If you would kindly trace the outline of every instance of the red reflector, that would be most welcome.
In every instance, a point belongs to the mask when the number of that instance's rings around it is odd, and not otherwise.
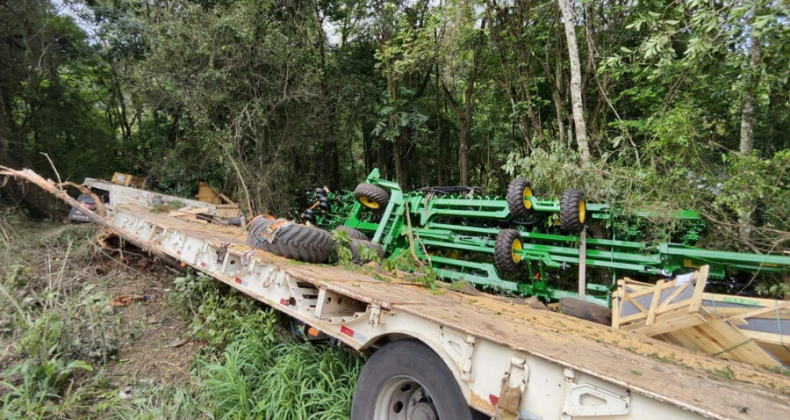
[[[181,255],[181,251],[177,251],[177,255]]]
[[[535,274],[535,279],[536,281],[540,280],[540,272],[539,272]]]
[[[242,284],[242,280],[239,278],[235,278],[235,282],[238,284]]]
[[[206,264],[203,262],[200,263],[201,267],[206,267]]]
[[[280,302],[282,305],[286,305],[286,306],[290,305],[289,300],[285,299],[281,299]]]
[[[342,333],[351,337],[355,336],[354,335],[354,331],[344,326],[341,326],[341,333]]]
[[[85,205],[88,209],[92,210],[94,209],[94,205],[90,204],[85,204]]]
[[[496,396],[492,394],[490,394],[489,397],[489,399],[491,403],[493,406],[497,406],[497,405],[499,401],[499,397]]]

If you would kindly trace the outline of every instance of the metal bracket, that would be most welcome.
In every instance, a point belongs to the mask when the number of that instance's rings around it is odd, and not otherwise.
[[[523,396],[528,384],[530,369],[525,360],[515,357],[511,357],[508,364],[508,368],[505,372],[502,378],[502,386],[498,403],[495,408],[497,413],[501,419],[515,418],[519,417],[519,407]]]
[[[473,370],[472,372],[473,365],[472,360],[474,353],[477,341],[476,337],[472,335],[468,335],[466,340],[467,346],[467,352],[466,357],[464,361],[462,372],[462,379],[469,382],[473,381]]]
[[[630,395],[622,396],[608,390],[588,384],[575,384],[575,371],[569,369],[565,369],[565,378],[566,382],[565,393],[565,399],[562,416],[562,420],[571,420],[577,417],[591,417],[628,415],[630,406]],[[596,401],[592,403],[589,402],[585,403],[581,400],[586,396]]]
[[[369,325],[374,329],[378,327],[380,323],[381,313],[381,308],[379,304],[370,304],[370,314]]]

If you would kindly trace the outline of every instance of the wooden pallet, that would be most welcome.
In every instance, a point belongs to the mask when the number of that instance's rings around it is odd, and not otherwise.
[[[782,363],[748,336],[734,326],[735,318],[730,322],[714,314],[702,305],[704,288],[707,282],[709,267],[704,265],[700,270],[689,275],[681,276],[671,281],[660,280],[654,285],[637,282],[627,278],[618,282],[618,288],[613,299],[613,329],[641,334],[727,359],[745,362],[756,366],[781,367]],[[765,312],[752,311],[756,316]],[[745,313],[746,317],[753,314]]]

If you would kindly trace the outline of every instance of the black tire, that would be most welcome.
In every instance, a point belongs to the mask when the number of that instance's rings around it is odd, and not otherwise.
[[[420,408],[433,410],[439,420],[473,420],[473,415],[452,373],[446,366],[443,360],[427,346],[415,340],[401,340],[386,345],[375,353],[365,365],[357,382],[352,403],[351,420],[385,420],[389,417],[376,416],[376,407],[381,395],[388,387],[401,381],[410,381],[415,384],[414,389],[420,387],[425,390],[430,399],[421,399],[414,404],[393,404],[387,411],[398,414],[399,410]],[[412,388],[411,384],[408,389],[404,386],[395,392],[405,396]]]
[[[350,239],[355,239],[367,241],[369,240],[368,236],[360,231],[350,227],[344,226],[339,226],[334,229],[336,231],[342,231],[346,232],[346,236]]]
[[[512,251],[523,248],[520,235],[518,231],[510,229],[503,229],[498,233],[495,245],[495,264],[498,270],[502,272],[517,272],[521,265],[521,255],[515,254]]]
[[[559,300],[559,311],[566,315],[604,325],[611,326],[612,320],[612,311],[608,308],[581,299],[566,297]]]
[[[358,185],[354,191],[353,195],[356,201],[360,202],[364,206],[373,210],[382,210],[386,208],[389,201],[389,195],[387,191],[375,185],[366,183],[363,183]]]
[[[282,227],[278,230],[272,244],[259,238],[264,229],[275,221],[261,218],[251,224],[247,239],[247,244],[282,257],[310,263],[326,263],[329,257],[333,243],[330,233],[321,229],[295,224]]]
[[[573,233],[582,231],[585,225],[587,217],[586,204],[583,191],[574,189],[568,189],[563,192],[560,203],[560,226],[562,230]]]
[[[364,259],[360,252],[360,248],[367,249],[374,249],[376,252],[379,258],[376,262],[380,262],[383,258],[384,253],[382,248],[380,244],[367,241],[368,240],[362,240],[350,239],[349,246],[351,253],[352,258],[351,261],[354,264],[360,265],[365,264],[372,261],[371,259]]]
[[[531,183],[526,180],[518,178],[511,181],[508,188],[507,197],[508,208],[513,218],[527,218],[533,211],[532,202],[524,200],[525,195],[532,196],[532,190]]]

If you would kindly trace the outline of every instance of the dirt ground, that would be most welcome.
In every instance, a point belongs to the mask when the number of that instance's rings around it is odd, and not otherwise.
[[[126,247],[123,251],[101,249],[96,240],[97,228],[90,224],[65,224],[60,221],[34,221],[8,210],[0,212],[0,283],[19,307],[33,315],[53,311],[63,314],[75,344],[69,346],[83,358],[90,357],[95,370],[102,369],[110,383],[120,388],[137,384],[176,384],[188,381],[193,356],[201,345],[189,339],[191,319],[183,317],[177,305],[168,302],[168,294],[180,272],[150,259],[137,250]],[[19,337],[13,323],[11,311],[0,313],[0,371],[26,356],[18,350]],[[124,306],[114,306],[111,300],[123,296],[142,296],[146,302],[136,301]],[[8,296],[0,296],[0,306],[6,306]]]

